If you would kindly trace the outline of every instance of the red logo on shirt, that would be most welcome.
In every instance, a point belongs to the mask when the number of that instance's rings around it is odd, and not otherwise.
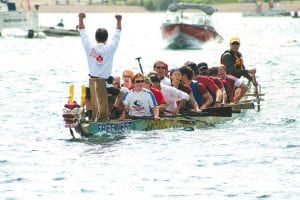
[[[103,58],[100,54],[96,54],[96,60],[99,62],[103,61]]]
[[[102,62],[104,58],[103,57],[102,55],[97,53],[95,49],[93,48],[91,52],[91,56],[95,58],[97,62]]]

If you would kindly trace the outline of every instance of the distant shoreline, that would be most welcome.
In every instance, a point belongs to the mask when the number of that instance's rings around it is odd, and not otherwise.
[[[35,3],[40,5],[39,10],[40,13],[76,13],[80,12],[93,13],[99,12],[100,13],[140,13],[149,12],[144,7],[134,6],[120,6],[104,5],[98,4],[100,5],[87,5],[83,4],[61,5],[53,5],[45,3]],[[222,4],[214,5],[218,10],[218,12],[241,12],[254,11],[257,6],[253,3],[236,3],[232,4],[228,3],[229,4]],[[295,1],[293,2],[282,2],[278,4],[275,4],[275,8],[277,6],[281,8],[285,8],[290,10],[292,13],[296,10],[300,11],[300,1]],[[263,4],[263,8],[267,8],[267,3]],[[155,11],[158,12],[160,11]]]

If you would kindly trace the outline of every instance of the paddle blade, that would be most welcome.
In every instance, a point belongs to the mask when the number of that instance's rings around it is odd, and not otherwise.
[[[71,84],[69,87],[69,94],[68,99],[68,103],[72,103],[73,102],[74,94],[74,84]]]
[[[230,107],[211,107],[213,108],[209,108],[202,110],[202,112],[206,112],[209,113],[209,116],[225,117],[232,117],[232,108]]]
[[[86,93],[86,89],[85,85],[82,85],[81,88],[81,107],[84,107],[85,103]]]

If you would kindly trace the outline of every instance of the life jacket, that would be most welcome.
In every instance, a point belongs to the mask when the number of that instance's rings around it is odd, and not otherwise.
[[[233,54],[233,52],[229,50],[226,50],[221,56],[221,64],[225,65],[224,64],[223,57],[224,55],[229,53],[232,57],[233,60],[234,58],[234,63],[235,63],[234,65],[235,69],[245,70],[245,67],[243,61],[242,54],[239,52],[237,52],[237,55]]]
[[[192,89],[193,95],[199,107],[200,106],[203,104],[203,100],[202,95],[199,91],[198,88],[198,82],[196,81],[192,81],[192,84],[191,82],[190,86]]]

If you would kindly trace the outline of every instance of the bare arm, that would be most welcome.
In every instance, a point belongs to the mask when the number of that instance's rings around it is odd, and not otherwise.
[[[205,109],[211,106],[212,102],[213,102],[213,98],[212,97],[209,93],[208,91],[207,93],[203,94],[203,99],[204,101],[201,107],[199,108],[201,109]]]
[[[122,15],[116,14],[115,17],[117,19],[117,23],[116,28],[120,30],[121,30],[122,26],[121,22],[122,18]]]
[[[196,112],[200,112],[201,110],[199,108],[197,101],[196,101],[192,92],[190,92],[189,97],[190,97],[190,101],[192,105]]]
[[[153,116],[155,120],[160,119],[159,114],[159,110],[157,106],[155,106],[154,108],[153,106],[153,110],[152,108],[153,112],[154,116]]]
[[[79,13],[78,18],[79,16],[79,23],[78,28],[81,29],[85,29],[84,21],[82,20],[86,17],[85,13]]]

